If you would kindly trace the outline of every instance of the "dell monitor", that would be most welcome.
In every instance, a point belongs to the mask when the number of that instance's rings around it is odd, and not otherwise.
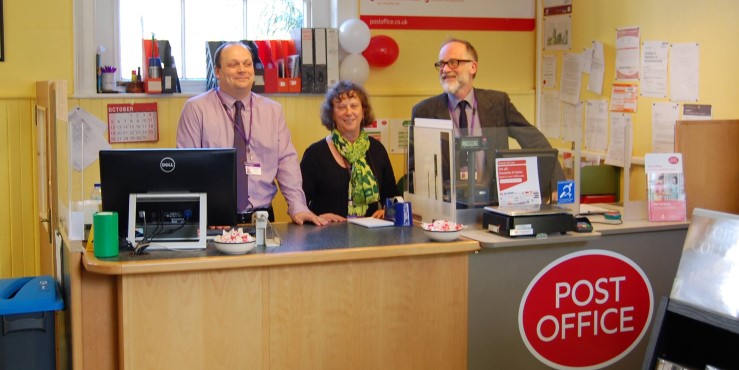
[[[163,149],[135,149],[101,150],[99,153],[103,211],[113,211],[118,213],[119,222],[118,229],[119,237],[129,236],[129,242],[134,243],[130,236],[135,227],[137,239],[156,232],[159,241],[173,241],[183,239],[200,238],[193,234],[193,225],[206,219],[208,225],[236,226],[236,149],[218,149],[202,148],[180,149]],[[131,194],[138,194],[144,201],[135,207],[134,218],[129,216]],[[188,196],[188,194],[206,194],[207,208],[198,207],[199,199]],[[182,228],[191,223],[188,233]],[[135,225],[129,225],[129,219],[134,220]]]
[[[538,172],[539,188],[541,196],[541,204],[548,204],[551,202],[552,186],[552,180],[555,173],[555,169],[558,159],[558,150],[553,148],[529,148],[525,149],[495,149],[494,158],[508,158],[535,157],[537,160],[537,168]],[[499,201],[498,197],[496,171],[493,171],[491,188],[494,198],[493,205],[497,205]]]

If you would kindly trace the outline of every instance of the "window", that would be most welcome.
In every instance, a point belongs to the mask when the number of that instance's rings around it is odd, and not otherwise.
[[[142,64],[141,51],[141,38],[147,39],[154,35],[158,39],[169,40],[180,79],[205,79],[207,74],[205,53],[207,41],[219,41],[269,39],[285,39],[290,38],[289,30],[303,26],[303,0],[122,0],[119,6],[121,63],[122,71],[133,71]],[[174,16],[161,16],[168,13]],[[129,78],[128,73],[122,78]]]
[[[357,17],[357,4],[332,0],[75,0],[75,95],[92,95],[96,92],[95,54],[102,52],[102,65],[112,65],[118,67],[118,79],[130,79],[131,71],[142,66],[141,38],[150,39],[153,31],[156,38],[169,40],[183,92],[195,93],[205,91],[206,63],[206,41],[219,41],[247,39],[274,39],[289,38],[289,30],[298,27],[338,27],[342,18]]]

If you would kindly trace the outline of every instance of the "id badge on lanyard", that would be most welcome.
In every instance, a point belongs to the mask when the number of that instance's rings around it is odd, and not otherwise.
[[[244,162],[245,173],[248,175],[253,175],[260,176],[262,173],[262,171],[260,163],[254,161],[249,149],[247,147],[247,156],[246,154],[247,161]]]

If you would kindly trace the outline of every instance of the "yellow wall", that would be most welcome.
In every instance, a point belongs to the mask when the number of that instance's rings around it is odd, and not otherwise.
[[[64,0],[10,1],[6,0],[2,2],[4,7],[4,29],[5,61],[0,63],[0,98],[33,98],[35,94],[35,81],[57,79],[67,80],[70,93],[72,92],[74,67],[73,10],[73,0]]]
[[[73,75],[73,31],[72,0],[7,1],[3,3],[4,25],[4,62],[0,62],[0,278],[34,275],[39,271],[37,224],[38,220],[34,195],[36,186],[35,167],[35,138],[33,130],[34,120],[33,115],[36,80],[67,79],[72,87]]]
[[[32,118],[31,114],[33,102],[25,97],[15,99],[0,99],[0,278],[34,275],[38,272],[38,247],[34,199],[35,180],[33,163],[35,158]]]
[[[395,64],[383,69],[372,68],[370,77],[365,86],[374,97],[379,94],[406,95],[426,95],[441,93],[437,72],[433,65],[438,59],[439,45],[449,37],[461,38],[470,40],[478,51],[479,63],[476,85],[480,87],[493,88],[511,92],[534,91],[535,32],[422,31],[374,30],[373,35],[389,35],[399,44],[399,55]],[[410,110],[400,112],[410,115]]]
[[[739,117],[739,94],[736,85],[739,81],[739,71],[736,67],[736,62],[739,58],[739,49],[737,39],[739,24],[735,19],[739,12],[739,2],[735,0],[717,0],[706,3],[687,0],[640,1],[574,0],[573,4],[572,25],[572,52],[579,52],[591,46],[593,39],[604,43],[605,67],[603,94],[599,96],[587,90],[588,75],[584,73],[581,88],[581,100],[602,99],[609,100],[615,73],[615,30],[622,27],[640,26],[641,41],[666,41],[672,43],[696,42],[700,44],[699,101],[694,103],[713,105],[713,119],[734,119]],[[633,156],[640,158],[652,150],[651,107],[654,102],[669,102],[667,98],[649,98],[639,97],[638,110],[632,117],[634,145]],[[632,200],[646,199],[646,181],[643,166],[634,166],[631,173],[630,191]],[[561,52],[557,52],[559,59],[558,64],[561,68]]]
[[[4,4],[5,20],[5,62],[0,63],[0,206],[0,278],[35,274],[38,270],[36,219],[32,189],[36,181],[33,166],[35,153],[32,115],[35,80],[67,80],[70,92],[69,110],[79,106],[106,121],[105,106],[110,103],[158,101],[161,140],[155,146],[173,146],[177,119],[185,97],[168,97],[140,99],[81,99],[72,97],[74,55],[72,0],[40,0],[29,2],[5,0]],[[715,0],[708,6],[692,0],[626,1],[593,0],[576,2],[576,18],[573,24],[576,48],[596,38],[613,48],[613,28],[626,25],[642,25],[643,39],[663,38],[674,42],[701,41],[701,102],[714,104],[714,117],[734,119],[737,115],[735,84],[739,81],[736,70],[730,64],[737,59],[736,39],[737,24],[728,18],[739,13],[739,2],[732,0]],[[436,61],[439,44],[449,36],[469,39],[478,47],[480,62],[477,86],[508,91],[519,109],[532,121],[534,114],[535,32],[501,32],[401,31],[379,30],[372,33],[390,35],[400,45],[400,54],[395,64],[384,69],[372,69],[367,86],[377,117],[408,118],[413,104],[426,97],[441,92],[432,62]],[[295,144],[300,154],[310,144],[326,134],[318,119],[319,96],[276,96],[272,98],[283,104]],[[78,191],[86,194],[97,177],[97,164],[85,172],[85,182]],[[392,160],[397,176],[404,172],[402,156],[394,155]],[[642,109],[634,121],[639,125],[648,125],[648,115]],[[276,213],[284,218],[284,201],[277,200]],[[650,136],[641,130],[637,134],[640,138]],[[606,82],[613,72],[606,68]]]

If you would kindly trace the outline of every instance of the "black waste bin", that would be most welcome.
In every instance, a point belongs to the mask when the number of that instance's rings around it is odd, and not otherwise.
[[[55,331],[55,311],[63,308],[63,301],[56,282],[51,276],[40,276],[0,280],[0,370],[54,370],[56,366]]]

